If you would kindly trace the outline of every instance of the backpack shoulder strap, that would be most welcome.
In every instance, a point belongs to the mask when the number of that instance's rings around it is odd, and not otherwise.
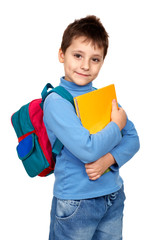
[[[92,86],[93,90],[97,90],[97,88],[93,87]]]
[[[43,110],[43,105],[45,100],[47,96],[53,92],[57,93],[58,94],[62,97],[69,101],[74,107],[74,102],[73,97],[64,87],[60,86],[55,87],[55,88],[49,83],[47,83],[41,93],[42,98],[41,107]],[[48,89],[52,88],[51,89],[51,90]]]
[[[67,100],[72,103],[73,107],[74,106],[74,102],[73,97],[64,87],[60,86],[57,87],[53,89],[55,90],[52,90]]]
[[[41,94],[42,98],[41,107],[43,110],[43,105],[46,98],[50,93],[54,92],[58,94],[62,97],[70,102],[74,107],[74,102],[73,97],[64,87],[60,86],[54,88],[50,83],[47,83],[43,90]],[[56,138],[56,139],[52,147],[52,153],[54,154],[54,158],[60,153],[63,147],[63,144],[59,141],[60,140]],[[51,88],[51,89],[49,92],[48,90]]]

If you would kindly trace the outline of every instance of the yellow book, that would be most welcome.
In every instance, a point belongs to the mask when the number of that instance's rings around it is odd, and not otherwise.
[[[93,91],[76,97],[74,99],[75,106],[77,114],[81,121],[83,126],[87,129],[89,130],[90,134],[94,134],[103,129],[110,121],[112,105],[112,99],[116,99],[117,102],[115,87],[113,83],[110,85]]]

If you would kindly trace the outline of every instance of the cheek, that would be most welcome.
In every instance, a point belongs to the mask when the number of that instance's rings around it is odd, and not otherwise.
[[[93,73],[96,77],[97,76],[101,68],[101,66],[93,66],[93,70],[92,68],[93,72]]]
[[[70,58],[68,62],[66,62],[66,69],[70,71],[72,70],[76,70],[74,69],[78,66],[77,65],[74,61],[71,61]]]
[[[66,73],[70,72],[72,69],[71,64],[70,64],[67,62],[65,62],[64,65],[64,69]]]

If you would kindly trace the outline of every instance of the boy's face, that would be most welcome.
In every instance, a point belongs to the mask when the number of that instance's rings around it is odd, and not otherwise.
[[[100,70],[104,60],[103,58],[103,54],[104,52],[103,48],[98,48],[98,46],[97,45],[93,45],[91,41],[87,41],[85,37],[79,37],[75,39],[73,39],[71,44],[67,49],[65,53],[64,54],[60,48],[59,53],[59,61],[64,64],[65,76],[65,80],[69,81],[81,86],[85,85],[93,81],[97,76]]]

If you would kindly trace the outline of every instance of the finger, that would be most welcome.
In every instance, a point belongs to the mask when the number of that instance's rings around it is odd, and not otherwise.
[[[87,163],[89,164],[85,164],[85,168],[88,169],[92,168],[92,163]]]
[[[117,110],[118,108],[117,103],[115,99],[113,99],[112,104],[112,110]]]
[[[124,112],[124,109],[120,107],[118,109],[121,113],[121,111]]]
[[[87,173],[87,174],[95,172],[94,171],[94,169],[90,168],[91,169],[87,168],[85,169]]]
[[[94,177],[88,178],[93,181],[94,181],[100,178],[101,175],[97,175]]]
[[[90,176],[95,176],[99,174],[99,173],[92,170],[86,170],[87,175]]]
[[[89,178],[92,178],[97,176],[99,174],[97,173],[90,173],[88,174],[87,174]]]

